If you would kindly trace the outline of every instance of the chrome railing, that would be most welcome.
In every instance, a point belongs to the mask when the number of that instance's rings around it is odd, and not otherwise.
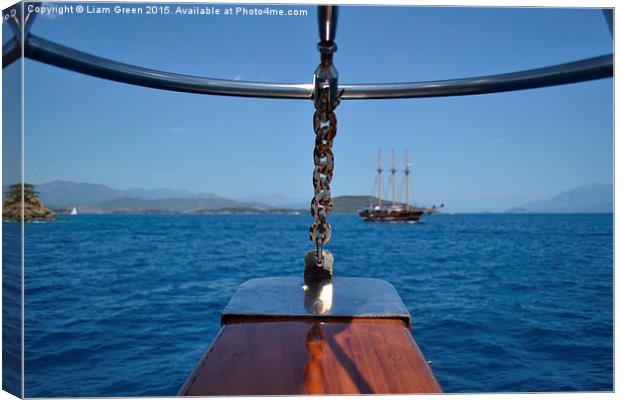
[[[129,84],[171,91],[215,95],[268,98],[303,99],[310,99],[314,90],[312,83],[274,83],[228,80],[186,75],[144,68],[104,58],[67,47],[28,33],[26,28],[24,46],[25,57],[58,67],[101,78]],[[613,54],[600,56],[562,64],[515,72],[467,78],[419,82],[356,84],[340,84],[339,89],[342,93],[341,100],[358,99],[385,99],[460,96],[504,92],[561,85],[612,77],[613,73]],[[3,68],[15,61],[21,56],[21,47],[17,38],[3,46]],[[319,12],[319,30],[335,34],[336,21],[325,16],[329,14]]]

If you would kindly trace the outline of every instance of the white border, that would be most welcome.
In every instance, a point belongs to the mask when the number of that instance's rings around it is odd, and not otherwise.
[[[387,2],[382,2],[363,0],[340,0],[336,2],[321,0],[310,2],[302,0],[274,1],[257,0],[259,1],[239,0],[234,1],[214,0],[209,2],[203,1],[196,1],[196,3],[247,4],[301,4],[314,5],[319,4],[374,5],[384,6],[395,5],[431,6],[470,6],[493,7],[553,7],[576,8],[613,8],[616,4],[612,1],[586,1],[572,0],[504,1],[500,3],[496,1],[482,0],[458,2],[435,0],[418,1],[394,0]],[[511,394],[465,394],[443,395],[423,395],[407,396],[401,395],[379,396],[373,396],[373,399],[400,399],[404,398],[419,399],[450,399],[459,400],[483,398],[487,399],[496,398],[516,400],[536,398],[541,399],[555,399],[559,397],[570,400],[577,399],[608,399],[615,398],[615,393],[598,393],[580,392],[578,393]],[[616,213],[620,210],[620,206],[615,202],[615,183],[616,172],[615,155],[618,149],[615,139],[615,118],[617,114],[615,95],[617,83],[614,79],[614,209],[614,388],[619,387],[615,367],[618,363],[618,353],[615,347],[619,337],[615,326],[617,303],[615,292],[618,282],[615,272],[616,263],[615,252],[618,242],[615,220]],[[24,290],[23,223],[22,226],[22,371],[22,396],[24,388],[24,332],[23,328],[24,318]],[[22,75],[22,119],[21,128],[24,133],[24,72],[23,51],[22,47],[21,71]],[[125,0],[126,3],[187,3],[187,1],[173,0],[152,0],[148,1],[130,0]],[[21,165],[22,183],[24,178],[24,153],[23,144],[24,134],[22,134],[21,152]],[[1,10],[18,2],[7,0],[0,0]],[[0,399],[15,399],[12,395],[1,390]],[[312,399],[328,399],[328,396],[312,396]],[[260,399],[280,399],[280,397],[260,397]],[[0,166],[2,159],[2,145],[0,141]],[[169,397],[150,397],[150,399],[169,399]],[[614,61],[616,50],[616,44],[614,40]],[[104,2],[104,0],[95,0],[90,2]],[[78,3],[87,3],[76,1],[67,1]],[[237,397],[226,397],[226,399],[233,399]],[[0,97],[0,110],[2,105],[2,101]],[[0,251],[0,263],[2,258]],[[119,399],[123,397],[114,397]]]

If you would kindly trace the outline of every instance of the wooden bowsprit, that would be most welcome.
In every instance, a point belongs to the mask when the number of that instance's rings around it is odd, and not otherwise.
[[[440,386],[410,333],[411,317],[392,285],[382,280],[362,278],[335,278],[328,284],[313,289],[307,282],[296,278],[264,278],[249,281],[240,286],[222,313],[222,328],[179,392],[180,396],[253,395],[432,393],[441,392]],[[318,311],[314,305],[317,298],[326,306]]]

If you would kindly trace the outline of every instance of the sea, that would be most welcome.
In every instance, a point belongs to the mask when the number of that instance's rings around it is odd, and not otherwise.
[[[613,214],[553,214],[542,215],[480,214],[431,215],[418,224],[364,223],[357,215],[331,214],[332,240],[325,246],[335,255],[335,276],[382,278],[393,284],[413,318],[412,333],[444,391],[450,393],[613,391]],[[55,222],[26,224],[25,229],[25,396],[30,397],[172,396],[176,394],[218,331],[220,313],[240,283],[253,278],[276,276],[302,277],[304,254],[313,247],[308,239],[309,215],[79,215],[61,217]],[[18,243],[19,230],[4,223],[3,244]],[[6,288],[20,279],[5,279],[5,298],[19,293],[19,288]]]

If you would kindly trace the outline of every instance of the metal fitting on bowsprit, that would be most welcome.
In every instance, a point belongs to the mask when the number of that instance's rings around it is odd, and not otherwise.
[[[320,42],[317,47],[321,53],[321,62],[314,72],[314,88],[313,97],[316,109],[322,109],[326,106],[326,112],[332,111],[339,105],[338,80],[339,74],[333,63],[333,53],[337,48],[336,44],[332,42]],[[321,104],[321,93],[328,91],[327,102],[325,106]]]
[[[322,250],[322,259],[320,263],[317,263],[318,259],[315,250],[311,250],[304,256],[304,278],[307,280],[319,280],[333,278],[333,268],[334,258],[331,252],[327,250]]]

